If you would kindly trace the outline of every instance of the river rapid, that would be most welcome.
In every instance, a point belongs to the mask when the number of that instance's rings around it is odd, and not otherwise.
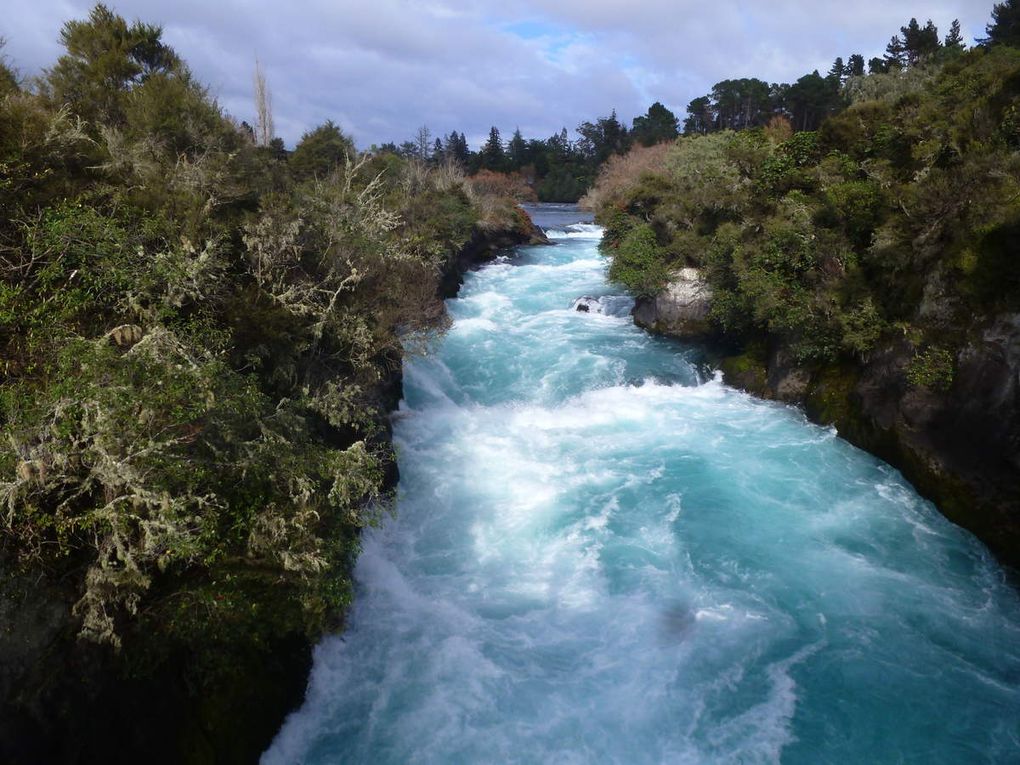
[[[631,301],[605,278],[606,263],[596,250],[601,232],[571,207],[541,205],[532,212],[556,245],[523,248],[467,276],[459,296],[447,303],[454,325],[428,354],[405,361],[405,399],[393,419],[401,474],[397,515],[366,535],[356,573],[358,592],[346,632],[319,644],[304,706],[290,717],[263,758],[264,765],[350,763],[1020,763],[1020,597],[981,543],[947,521],[892,468],[806,420],[798,409],[758,400],[728,387],[697,363],[696,350],[642,332],[630,320]],[[594,298],[587,313],[573,307],[582,296]]]

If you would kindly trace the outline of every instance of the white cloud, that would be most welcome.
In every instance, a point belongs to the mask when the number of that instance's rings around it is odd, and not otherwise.
[[[513,4],[488,0],[411,2],[407,0],[307,0],[286,5],[263,0],[110,0],[109,5],[126,17],[164,25],[166,37],[231,114],[251,120],[253,67],[256,55],[262,60],[273,92],[277,130],[292,144],[304,131],[331,117],[354,135],[360,145],[409,139],[422,123],[438,134],[461,130],[477,145],[493,123],[507,134],[518,125],[527,136],[544,137],[615,109],[626,119],[642,112],[654,100],[661,100],[681,115],[687,102],[727,77],[756,76],[771,81],[788,81],[852,52],[878,56],[891,35],[912,16],[933,19],[944,32],[953,18],[960,19],[969,38],[982,34],[992,3],[981,0],[820,1],[682,0],[522,0]],[[83,0],[8,0],[0,26],[0,34],[8,39],[7,54],[24,73],[35,74],[59,56],[58,33],[63,20],[85,17],[92,4]]]

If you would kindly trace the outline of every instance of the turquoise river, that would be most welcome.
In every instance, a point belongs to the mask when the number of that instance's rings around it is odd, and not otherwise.
[[[405,399],[393,419],[401,474],[397,515],[367,535],[357,570],[358,594],[345,633],[318,646],[305,704],[290,717],[263,758],[264,765],[355,763],[1006,763],[1020,763],[1020,597],[981,543],[940,516],[894,469],[843,441],[833,429],[813,425],[795,408],[764,402],[730,388],[697,363],[696,350],[643,332],[629,319],[630,300],[606,280],[598,229],[569,207],[540,207],[534,212],[555,245],[523,248],[467,276],[458,298],[447,302],[454,325],[430,350],[405,362]],[[574,310],[576,299],[591,297],[589,312]]]

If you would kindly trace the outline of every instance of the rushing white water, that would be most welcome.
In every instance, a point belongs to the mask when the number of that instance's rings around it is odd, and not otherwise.
[[[688,349],[637,330],[627,315],[628,302],[606,281],[595,226],[574,224],[555,234],[558,246],[530,248],[468,276],[459,298],[448,303],[455,324],[432,355],[405,364],[405,400],[395,421],[401,471],[399,516],[366,537],[357,572],[359,591],[346,633],[319,645],[305,705],[291,716],[262,761],[267,765],[298,763],[1020,763],[1020,600],[982,544],[945,520],[889,467],[809,422],[795,409],[753,399],[697,372]],[[588,313],[574,309],[580,297],[590,297]]]

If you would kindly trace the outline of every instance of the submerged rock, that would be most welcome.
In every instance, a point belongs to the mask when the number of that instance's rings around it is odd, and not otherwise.
[[[684,268],[676,273],[666,288],[652,298],[641,298],[637,300],[633,313],[635,324],[653,331],[685,339],[700,338],[712,335],[713,330],[709,322],[709,311],[711,306],[712,290],[702,277],[699,270],[694,268]]]

